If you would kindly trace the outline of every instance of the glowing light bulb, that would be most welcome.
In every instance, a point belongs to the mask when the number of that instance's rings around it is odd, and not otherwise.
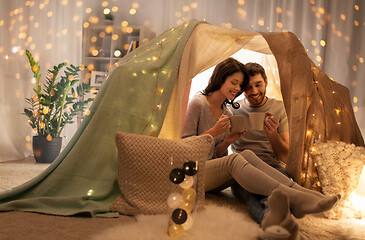
[[[109,8],[105,8],[103,11],[103,13],[106,15],[111,13],[109,12],[111,12]]]
[[[134,15],[136,13],[136,9],[132,8],[133,9],[130,9],[129,13],[131,14],[129,15]]]
[[[42,111],[44,112],[42,113],[46,115],[47,113],[48,115],[49,109],[49,107],[44,107]]]
[[[192,227],[193,223],[193,219],[192,219],[191,215],[188,214],[188,216],[186,222],[182,224],[182,227],[185,229],[183,230],[188,230]]]
[[[121,22],[122,27],[124,27],[128,26],[128,22],[126,21],[122,21],[122,24]]]
[[[85,114],[86,116],[90,115],[91,111],[88,109],[85,110]]]
[[[95,192],[91,189],[90,189],[87,194],[89,196],[90,196]]]
[[[177,193],[172,193],[168,196],[167,200],[167,204],[170,208],[174,209],[177,208],[183,204],[183,198],[181,194]]]
[[[115,50],[114,53],[115,58],[116,57],[120,57],[121,55],[121,51],[119,50]]]

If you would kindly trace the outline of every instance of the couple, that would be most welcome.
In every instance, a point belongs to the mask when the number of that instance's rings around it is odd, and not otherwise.
[[[299,231],[298,226],[292,217],[301,218],[307,214],[323,212],[331,209],[341,196],[325,196],[318,192],[302,187],[291,180],[284,174],[284,168],[287,157],[289,145],[289,134],[287,118],[282,102],[266,97],[267,78],[263,67],[256,63],[249,63],[245,65],[232,58],[228,58],[216,66],[206,88],[189,102],[183,133],[183,137],[206,134],[210,134],[214,140],[209,156],[210,160],[206,162],[204,177],[205,191],[219,191],[231,186],[234,194],[238,196],[247,203],[250,213],[254,220],[260,224],[264,230],[271,226],[279,226],[287,230],[291,235],[288,239],[296,239]],[[242,133],[233,133],[229,131],[231,127],[229,115],[235,114],[248,116],[249,112],[264,111],[270,118],[265,122],[263,131],[246,131]],[[233,100],[244,92],[246,98],[239,103],[234,103]],[[268,211],[261,203],[268,196]],[[228,156],[228,147],[232,144],[233,153]]]

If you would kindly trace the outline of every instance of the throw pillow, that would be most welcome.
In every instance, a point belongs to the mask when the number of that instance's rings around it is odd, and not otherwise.
[[[173,166],[178,166],[181,168],[186,161],[198,161],[198,166],[197,181],[196,185],[197,197],[196,207],[198,208],[202,205],[204,198],[204,194],[203,173],[205,162],[208,158],[208,154],[214,139],[209,135],[196,136],[177,140],[162,139],[154,137],[129,133],[116,132],[116,143],[118,151],[118,182],[121,193],[109,209],[116,211],[126,215],[147,214],[162,214],[167,213],[167,197],[171,190],[171,182],[169,182],[169,174],[171,170],[171,156],[173,159]]]

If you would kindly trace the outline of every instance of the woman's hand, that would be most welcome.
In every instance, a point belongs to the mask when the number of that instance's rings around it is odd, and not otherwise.
[[[233,133],[234,132],[229,132],[226,137],[225,141],[227,145],[229,145],[235,142],[247,132],[247,130],[246,128],[243,132]]]
[[[225,132],[231,128],[231,125],[229,117],[226,115],[221,115],[217,122],[213,127],[212,129],[213,129],[216,135],[217,136]]]

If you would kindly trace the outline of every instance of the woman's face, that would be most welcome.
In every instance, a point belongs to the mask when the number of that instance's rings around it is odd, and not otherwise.
[[[241,90],[241,84],[242,86],[244,76],[242,72],[237,72],[233,74],[229,76],[228,76],[223,84],[220,89],[221,92],[227,99],[232,100],[236,97],[236,96]]]

